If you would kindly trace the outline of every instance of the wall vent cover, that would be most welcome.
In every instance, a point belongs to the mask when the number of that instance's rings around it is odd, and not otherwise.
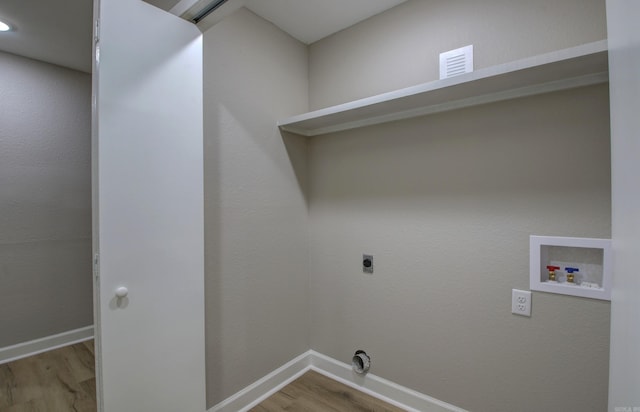
[[[469,45],[464,47],[440,53],[440,79],[444,79],[471,72],[473,71],[473,45]]]

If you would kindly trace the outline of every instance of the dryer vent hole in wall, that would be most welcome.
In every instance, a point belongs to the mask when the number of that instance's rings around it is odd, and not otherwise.
[[[370,358],[365,351],[361,350],[357,350],[354,355],[352,359],[352,369],[358,374],[363,374],[367,373],[370,367]]]

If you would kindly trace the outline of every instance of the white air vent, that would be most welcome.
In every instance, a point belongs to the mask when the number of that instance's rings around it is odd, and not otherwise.
[[[440,79],[444,79],[473,71],[473,45],[469,45],[464,47],[449,51],[440,54]]]

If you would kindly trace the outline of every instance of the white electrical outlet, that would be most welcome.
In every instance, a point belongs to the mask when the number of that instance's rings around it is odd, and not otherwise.
[[[512,313],[517,315],[526,316],[531,316],[531,292],[522,290],[512,289]]]

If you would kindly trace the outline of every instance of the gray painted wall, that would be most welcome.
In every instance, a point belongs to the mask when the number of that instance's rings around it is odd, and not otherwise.
[[[304,140],[290,135],[281,136],[274,126],[277,119],[316,108],[437,78],[436,65],[415,50],[430,48],[439,52],[470,43],[476,44],[476,68],[605,38],[604,2],[538,2],[534,5],[496,0],[478,5],[474,2],[411,1],[306,48],[244,8],[205,33],[205,179],[208,407],[216,404],[310,347],[347,363],[354,350],[362,347],[373,355],[373,373],[473,411],[605,410],[607,402],[609,331],[609,302],[534,292],[531,319],[510,314],[511,288],[528,289],[528,235],[535,234],[566,236],[609,237],[611,228],[608,93],[604,85],[505,102]],[[483,21],[448,43],[443,21],[456,13],[481,16]],[[361,274],[360,254],[374,253],[376,272],[371,276]],[[496,38],[502,39],[501,47],[491,47]]]
[[[489,105],[310,139],[310,246],[311,348],[347,363],[359,347],[372,355],[372,373],[471,411],[604,411],[607,403],[610,302],[533,292],[531,319],[511,314],[511,288],[529,290],[529,234],[610,238],[610,176],[607,86],[603,85]],[[374,275],[362,274],[361,254],[374,254]]]
[[[309,349],[308,330],[308,263],[307,207],[302,187],[306,178],[306,141],[298,137],[282,138],[276,126],[276,120],[307,109],[307,50],[305,46],[246,9],[241,9],[204,34],[205,102],[205,240],[207,380],[207,406],[212,406]]]
[[[88,74],[0,52],[0,177],[0,347],[7,346],[87,326],[92,325],[91,220],[90,112],[91,78]]]
[[[438,79],[439,53],[470,44],[474,44],[474,64],[477,69],[606,38],[605,0],[537,0],[533,1],[515,0],[411,0],[390,10],[315,43],[310,46],[310,106],[312,110]]]
[[[517,411],[605,410],[607,406],[609,329],[609,302],[533,292],[533,317],[525,318],[510,314],[511,288],[528,289],[528,235],[607,237],[611,235],[609,132],[607,85],[603,85],[499,103],[314,138],[309,140],[311,345],[314,350],[347,362],[355,349],[362,348],[373,356],[372,373],[472,411]],[[461,2],[435,1],[411,1],[310,46],[310,107],[316,108],[436,79],[438,52],[474,43],[476,68],[606,38],[604,1]],[[374,275],[361,274],[361,254],[374,254]]]

